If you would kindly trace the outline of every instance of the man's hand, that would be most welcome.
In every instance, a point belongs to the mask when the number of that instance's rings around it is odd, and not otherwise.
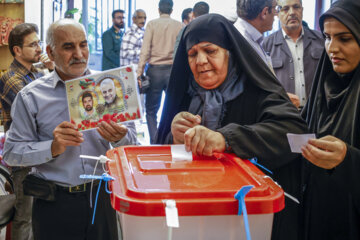
[[[347,151],[347,147],[345,143],[341,140],[333,136],[328,135],[319,139],[310,139],[307,145],[302,148],[302,154],[307,160],[311,162],[315,165],[322,168],[327,169],[331,169],[339,165],[344,159]]]
[[[226,147],[225,140],[224,136],[220,133],[209,129],[203,126],[195,126],[185,132],[184,136],[185,142],[185,147],[187,151],[192,151],[193,154],[196,155],[213,156],[213,152],[224,152]]]
[[[97,130],[102,137],[106,140],[110,142],[115,142],[119,141],[126,135],[128,131],[127,127],[121,124],[118,124],[114,122],[110,121],[110,124],[106,122],[103,121],[98,125]]]
[[[141,76],[138,76],[137,79],[140,90],[142,86]]]
[[[296,107],[297,108],[301,107],[300,106],[300,100],[298,96],[294,94],[287,92],[288,95],[291,101]]]
[[[76,129],[75,125],[69,122],[65,121],[64,121],[55,128],[53,132],[54,139],[51,145],[51,152],[53,157],[57,156],[63,153],[66,149],[66,147],[71,146],[80,146],[80,144],[84,141],[83,134]]]
[[[54,62],[49,59],[47,54],[42,54],[40,57],[40,62],[42,62],[46,68],[50,70],[54,70],[55,66]]]
[[[188,112],[179,112],[174,118],[171,125],[171,130],[173,137],[173,143],[176,144],[183,144],[184,142],[184,135],[187,130],[196,126],[200,124],[201,122],[201,117],[198,115],[194,115]]]

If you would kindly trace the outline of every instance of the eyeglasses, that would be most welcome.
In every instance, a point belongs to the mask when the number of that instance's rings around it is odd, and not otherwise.
[[[279,12],[286,13],[291,9],[289,8],[293,8],[293,11],[298,11],[302,9],[302,6],[298,4],[295,4],[291,6],[285,5],[287,6],[283,6],[277,5],[275,8],[275,10],[278,14]]]
[[[38,47],[42,48],[43,44],[43,42],[41,41],[36,41],[38,42],[33,42],[28,45],[24,45],[23,47],[29,47],[35,49],[39,48]]]

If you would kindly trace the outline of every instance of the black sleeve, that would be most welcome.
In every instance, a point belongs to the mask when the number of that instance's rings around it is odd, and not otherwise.
[[[337,184],[346,188],[348,192],[352,198],[358,213],[360,213],[360,173],[359,175],[360,169],[360,149],[354,147],[347,144],[347,153],[345,158],[342,163],[332,170],[331,177],[336,180]]]
[[[291,153],[286,134],[291,133],[301,134],[307,132],[307,127],[305,122],[300,116],[298,111],[290,101],[274,93],[262,92],[258,94],[251,93],[255,101],[250,102],[246,108],[237,105],[238,111],[249,111],[249,116],[253,111],[255,116],[252,123],[241,124],[232,122],[217,130],[223,134],[234,152],[238,156],[245,159],[254,157],[258,158],[259,163],[264,165],[270,169],[277,169],[289,163],[299,157],[299,154]]]

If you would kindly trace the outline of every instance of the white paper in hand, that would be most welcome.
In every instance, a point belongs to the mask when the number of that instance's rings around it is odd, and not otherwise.
[[[176,203],[175,200],[165,200],[165,202],[166,208],[165,206],[166,222],[168,227],[173,227],[178,228],[179,226],[179,224],[178,211],[176,207]]]
[[[315,134],[295,134],[287,133],[287,136],[290,147],[292,152],[297,153],[301,153],[301,147],[305,146],[307,143],[309,139],[316,139],[316,138]]]
[[[192,152],[187,152],[184,144],[178,144],[176,145],[171,145],[171,150],[172,160],[173,162],[180,161],[193,161]]]

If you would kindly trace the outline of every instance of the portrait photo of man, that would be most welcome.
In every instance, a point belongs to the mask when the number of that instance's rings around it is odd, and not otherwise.
[[[101,81],[99,86],[101,94],[104,100],[104,102],[103,106],[98,106],[100,107],[96,109],[99,114],[105,114],[109,113],[111,114],[123,111],[124,109],[124,102],[122,98],[118,96],[117,91],[118,90],[112,78],[106,78]]]
[[[92,120],[96,121],[98,120],[98,116],[97,113],[94,108],[94,103],[93,94],[90,92],[88,91],[84,93],[83,94],[81,98],[82,98],[82,105],[84,109],[83,116],[84,120]]]

